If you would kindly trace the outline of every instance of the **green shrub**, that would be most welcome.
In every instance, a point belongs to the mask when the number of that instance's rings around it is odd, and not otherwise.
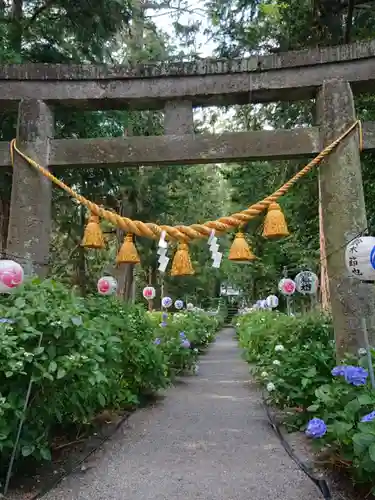
[[[172,371],[190,366],[196,361],[196,352],[183,347],[175,333],[185,330],[190,339],[199,338],[203,343],[213,335],[216,325],[215,320],[183,315],[164,331],[141,306],[129,306],[112,297],[78,297],[62,285],[50,280],[39,281],[35,279],[9,295],[0,297],[0,316],[15,322],[0,322],[0,451],[1,457],[0,472],[4,471],[14,444],[18,422],[21,415],[30,378],[33,382],[30,401],[20,442],[18,462],[27,457],[37,460],[47,460],[51,458],[51,442],[57,428],[62,432],[74,425],[82,427],[90,425],[96,415],[104,409],[118,409],[136,405],[144,395],[148,395],[169,384]],[[168,349],[162,348],[154,342],[161,331],[168,337]]]
[[[202,312],[180,312],[172,314],[165,313],[164,318],[162,313],[152,313],[153,320],[157,326],[155,333],[160,348],[167,358],[171,376],[175,375],[185,370],[191,369],[196,363],[199,350],[206,347],[214,338],[215,333],[219,325],[219,320],[214,316],[210,316]]]
[[[238,328],[240,344],[244,351],[244,356],[247,361],[255,364],[253,371],[258,380],[269,390],[268,396],[271,401],[282,407],[296,407],[304,409],[311,405],[315,397],[315,390],[322,384],[329,380],[331,371],[334,365],[334,347],[332,339],[333,335],[332,327],[328,317],[314,314],[298,317],[293,317],[278,313],[267,311],[251,313],[241,318]]]
[[[363,357],[357,365],[341,365],[334,369],[330,382],[323,385],[315,391],[315,401],[307,410],[314,419],[319,419],[320,432],[314,433],[311,437],[320,438],[315,441],[316,447],[328,449],[332,461],[337,464],[349,468],[357,481],[374,485],[375,459],[375,392],[369,383],[367,373],[367,358]],[[354,381],[350,375],[364,367],[360,374],[363,380],[358,380],[358,376]],[[344,376],[343,372],[350,370],[348,375]],[[308,435],[310,430],[310,422],[307,427]],[[371,492],[375,493],[375,486]]]
[[[345,364],[335,368],[335,356],[332,326],[328,317],[315,314],[306,316],[290,317],[274,312],[263,311],[251,313],[236,319],[240,345],[243,347],[245,359],[254,364],[253,370],[257,378],[267,388],[269,401],[283,408],[293,408],[298,411],[291,414],[293,423],[306,431],[309,436],[316,438],[315,445],[328,451],[330,461],[350,470],[357,481],[374,485],[375,459],[375,393],[370,385],[368,374],[361,369],[368,370],[366,355],[359,358],[347,357]]]

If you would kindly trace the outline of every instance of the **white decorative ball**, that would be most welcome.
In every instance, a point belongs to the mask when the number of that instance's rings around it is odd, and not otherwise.
[[[99,279],[97,283],[97,289],[99,294],[107,296],[116,293],[118,284],[117,285],[117,280],[111,276],[104,276]]]
[[[20,286],[23,282],[24,278],[24,274],[23,269],[20,264],[14,261],[10,260],[0,260],[0,293],[10,293],[16,288]]]
[[[156,291],[154,287],[148,286],[143,289],[143,296],[146,300],[150,300],[154,299],[156,295]]]
[[[172,306],[173,302],[171,298],[167,296],[162,298],[162,307],[164,308],[168,308]]]
[[[275,295],[269,295],[266,299],[266,301],[267,307],[273,309],[278,307],[279,301],[277,296]]]
[[[184,305],[184,302],[182,300],[178,299],[177,299],[174,304],[175,308],[178,310],[179,310],[183,309]]]
[[[278,287],[279,291],[284,295],[289,296],[293,295],[295,293],[296,289],[296,285],[295,283],[292,279],[288,278],[284,278],[279,282]]]

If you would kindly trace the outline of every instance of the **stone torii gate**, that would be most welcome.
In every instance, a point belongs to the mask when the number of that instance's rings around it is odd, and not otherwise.
[[[356,120],[352,93],[371,92],[375,82],[375,41],[363,43],[265,56],[258,56],[240,60],[203,60],[187,63],[159,63],[135,66],[131,68],[82,65],[58,65],[38,64],[6,65],[0,66],[0,105],[3,110],[18,108],[17,143],[24,152],[42,165],[51,167],[57,173],[63,167],[127,166],[161,164],[203,164],[220,162],[268,159],[307,158],[316,154]],[[367,226],[362,183],[358,136],[354,132],[325,161],[320,171],[320,184],[331,301],[335,331],[343,351],[356,345],[356,339],[360,338],[361,296],[360,285],[347,277],[344,264],[344,248],[347,242]],[[51,219],[51,184],[26,164],[22,158],[16,156],[14,165],[7,252],[41,262],[48,260]],[[310,128],[201,135],[194,134],[193,107],[305,100],[316,99],[316,126]],[[92,139],[54,139],[54,121],[53,108],[55,104],[86,110],[125,109],[163,109],[165,114],[165,135],[160,137],[131,137]],[[375,123],[364,123],[364,150],[375,150]],[[9,144],[0,142],[0,168],[10,167]],[[46,273],[46,266],[35,266],[40,276]]]

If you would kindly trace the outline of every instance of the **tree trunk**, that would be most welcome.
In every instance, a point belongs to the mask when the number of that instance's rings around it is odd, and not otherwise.
[[[7,245],[8,229],[10,209],[10,199],[4,196],[0,198],[0,248],[1,258],[6,258],[6,249]]]
[[[10,43],[13,50],[18,54],[20,54],[22,49],[22,40],[23,32],[22,28],[23,8],[23,0],[13,0],[12,5],[11,15],[10,38]]]

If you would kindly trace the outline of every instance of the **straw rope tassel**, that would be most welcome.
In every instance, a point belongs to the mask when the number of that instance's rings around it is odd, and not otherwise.
[[[171,276],[181,276],[194,275],[195,273],[190,258],[188,244],[183,242],[178,243],[178,247],[173,259],[171,271]]]
[[[244,233],[240,231],[236,234],[229,253],[228,259],[237,263],[242,262],[247,262],[252,261],[256,259],[256,257],[251,250],[245,238]]]
[[[118,254],[116,258],[116,263],[119,264],[140,264],[140,258],[136,247],[134,243],[133,234],[128,233],[125,237],[122,245],[119,250]]]
[[[274,202],[269,205],[267,213],[265,217],[263,231],[262,235],[266,238],[279,238],[289,236],[289,232],[285,218],[280,206],[278,203]]]
[[[166,225],[160,226],[154,223],[147,223],[123,217],[118,214],[103,208],[87,199],[76,192],[18,149],[14,138],[10,144],[12,165],[14,165],[13,158],[15,152],[33,167],[79,202],[90,210],[92,214],[100,217],[123,230],[139,236],[155,239],[159,239],[162,232],[165,231],[167,238],[186,242],[199,238],[209,238],[213,229],[218,234],[238,227],[260,215],[271,203],[275,202],[291,188],[298,180],[309,172],[337,147],[340,142],[359,126],[359,122],[355,121],[348,129],[329,145],[301,170],[275,192],[247,209],[234,214],[201,224],[170,226]]]
[[[102,231],[100,226],[99,219],[98,215],[90,215],[88,222],[85,229],[83,239],[80,245],[86,248],[101,249],[105,248],[105,243]]]

